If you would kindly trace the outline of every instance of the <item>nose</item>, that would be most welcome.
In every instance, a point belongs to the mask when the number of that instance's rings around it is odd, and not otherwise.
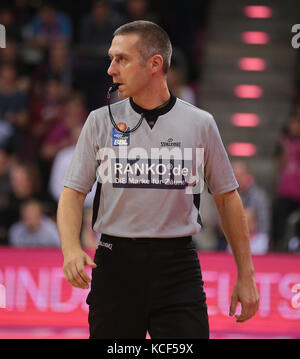
[[[113,76],[119,75],[118,74],[118,72],[116,64],[114,60],[112,60],[109,67],[107,71],[108,75]]]

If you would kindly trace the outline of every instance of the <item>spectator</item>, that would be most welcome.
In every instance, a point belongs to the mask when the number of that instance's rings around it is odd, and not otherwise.
[[[0,196],[9,194],[11,191],[10,177],[9,176],[10,164],[11,164],[8,152],[5,148],[0,148]]]
[[[19,90],[27,91],[29,90],[30,80],[31,73],[29,68],[23,60],[17,43],[7,39],[5,48],[1,49],[0,54],[0,66],[5,64],[10,65],[15,68],[18,75],[17,83]]]
[[[31,19],[32,19],[35,9],[35,3],[30,0],[14,0],[13,5],[13,11],[15,16],[17,27],[22,30],[26,24],[28,24]]]
[[[19,88],[15,66],[8,64],[2,64],[0,68],[0,122],[5,120],[6,124],[0,124],[1,127],[10,139],[9,141],[12,143],[12,150],[19,155],[22,156],[22,152],[24,137],[24,133],[28,124],[28,109],[27,111],[28,101],[26,93]],[[3,135],[3,133],[0,133],[0,142]]]
[[[108,58],[107,53],[111,40],[111,35],[114,31],[122,22],[121,18],[110,6],[109,2],[104,0],[97,0],[92,3],[91,13],[86,14],[80,24],[79,38],[80,44],[74,67],[74,79],[73,86],[77,89],[83,92],[86,96],[86,103],[88,112],[105,104],[105,97],[108,86],[111,82],[106,72],[108,65]]]
[[[41,148],[41,156],[44,160],[52,163],[58,151],[69,146],[73,144],[72,135],[72,130],[78,128],[78,127],[82,128],[83,125],[87,116],[85,108],[82,97],[74,94],[63,106],[61,110],[61,121],[56,122],[49,130],[44,139]]]
[[[9,64],[15,66],[17,65],[17,44],[14,42],[10,40],[6,40],[5,48],[1,49],[0,56],[0,64]]]
[[[31,134],[36,140],[38,146],[40,146],[45,136],[57,122],[59,122],[61,118],[61,113],[63,105],[68,93],[68,89],[61,83],[57,77],[50,77],[46,82],[44,88],[44,93],[42,98],[38,98],[32,101],[31,116],[31,121],[30,128]]]
[[[3,148],[0,148],[0,245],[4,245],[8,244],[8,226],[5,214],[6,214],[9,206],[10,195],[12,191],[9,172],[11,163],[7,150]]]
[[[50,78],[56,78],[67,87],[70,88],[72,87],[72,59],[68,43],[64,40],[59,40],[52,44],[49,49],[49,56],[46,62],[42,63],[37,69],[33,77],[33,91],[36,95],[35,86],[39,85],[45,81]]]
[[[11,167],[10,175],[10,179],[12,190],[9,201],[9,206],[6,211],[5,216],[7,225],[10,226],[16,222],[20,220],[20,208],[21,204],[30,199],[34,198],[39,200],[44,203],[44,208],[50,216],[51,215],[55,214],[56,208],[47,191],[43,190],[41,179],[40,170],[35,164],[31,163],[21,163],[23,164],[18,163]]]
[[[149,21],[156,22],[159,21],[154,13],[150,13],[149,8],[149,4],[148,0],[127,0],[126,5],[125,12],[126,16],[125,23],[138,20],[145,20]]]
[[[236,179],[239,185],[238,190],[245,209],[250,209],[253,213],[254,217],[257,222],[256,227],[257,235],[266,237],[266,241],[269,241],[270,221],[270,208],[269,199],[267,195],[264,190],[255,183],[253,176],[249,171],[247,166],[244,161],[237,160],[233,161],[232,165]],[[219,238],[218,249],[224,249],[225,239],[222,235]]]
[[[20,28],[17,25],[15,19],[15,15],[12,9],[8,7],[3,7],[5,8],[0,9],[0,24],[4,25],[5,26],[6,34],[6,38],[12,41],[19,42],[20,42],[21,38]]]
[[[245,213],[250,235],[250,243],[251,253],[256,255],[260,255],[265,254],[268,252],[269,244],[269,240],[267,235],[263,233],[259,233],[258,230],[258,223],[254,210],[251,208],[245,208]],[[231,251],[229,245],[227,250]]]
[[[59,151],[56,156],[53,163],[50,175],[49,186],[49,192],[54,200],[58,202],[59,197],[63,188],[63,181],[65,174],[66,170],[68,167],[72,159],[73,153],[75,149],[75,145],[78,139],[82,126],[78,126],[73,128],[71,132],[72,136],[72,145]],[[92,189],[87,195],[84,204],[85,207],[93,207],[93,200],[95,195],[96,189],[96,183]]]
[[[233,167],[234,173],[239,185],[238,190],[245,208],[251,208],[254,212],[255,215],[258,222],[257,227],[258,232],[269,236],[270,224],[270,210],[269,199],[265,191],[260,187],[256,184],[253,175],[249,171],[248,167],[244,161],[234,161],[232,165]]]
[[[0,65],[6,64],[11,65],[18,69],[18,73],[20,73],[20,69],[21,69],[23,64],[20,61],[18,50],[16,42],[10,40],[6,40],[5,48],[1,49],[0,54]]]
[[[108,1],[102,0],[98,0],[93,2],[91,13],[86,15],[83,19],[81,24],[80,37],[80,43],[87,47],[91,47],[95,52],[95,44],[98,48],[98,54],[105,56],[111,41],[111,36],[114,31],[117,27],[121,25],[121,18],[110,7]]]
[[[71,40],[72,32],[72,26],[70,18],[66,14],[59,12],[55,9],[54,5],[49,2],[42,4],[37,14],[24,29],[25,37],[30,45],[37,48],[45,50],[49,48],[51,44],[58,40],[62,39]]]
[[[169,70],[168,73],[168,82],[169,88],[174,95],[179,98],[192,104],[196,105],[196,101],[195,94],[191,87],[188,86],[184,80],[184,78],[183,74],[178,66],[172,65]]]
[[[0,118],[17,125],[22,125],[22,121],[19,120],[20,114],[26,113],[27,105],[27,97],[25,93],[21,91],[18,85],[18,81],[16,68],[10,64],[2,64],[0,68]]]
[[[18,146],[16,142],[16,138],[15,133],[13,126],[9,123],[0,119],[0,147],[2,148],[6,148],[10,151],[16,153],[17,151]]]
[[[13,225],[12,226],[9,231],[9,243],[16,247],[58,247],[61,245],[57,228],[54,222],[50,219],[43,215],[42,207],[41,203],[35,200],[29,200],[22,204],[20,209],[21,213],[21,220]]]
[[[286,225],[288,217],[291,213],[300,209],[300,128],[300,115],[296,115],[291,117],[287,125],[287,130],[282,133],[277,150],[276,156],[279,173],[279,178],[276,196],[273,204],[272,223],[272,244],[275,250],[281,250],[284,244],[286,229]]]

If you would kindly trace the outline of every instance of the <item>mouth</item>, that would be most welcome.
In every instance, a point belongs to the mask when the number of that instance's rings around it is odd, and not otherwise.
[[[124,86],[123,83],[116,81],[113,83],[118,84],[118,89],[122,86]]]

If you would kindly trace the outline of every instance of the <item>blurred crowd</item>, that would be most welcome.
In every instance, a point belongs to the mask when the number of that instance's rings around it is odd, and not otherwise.
[[[295,96],[292,104],[289,118],[284,122],[274,149],[274,164],[276,176],[274,189],[271,194],[257,184],[248,162],[238,159],[231,159],[233,170],[239,185],[238,191],[244,206],[250,237],[251,252],[258,255],[270,252],[285,252],[300,253],[300,69],[300,53],[297,58],[295,69]],[[202,230],[195,240],[198,248],[204,250],[230,250],[221,228],[218,215],[211,196],[206,189],[202,194],[200,211],[204,225]]]
[[[107,53],[114,30],[123,23],[140,19],[153,21],[163,26],[169,34],[174,47],[174,53],[168,79],[170,89],[177,96],[197,106],[198,85],[200,81],[207,30],[206,22],[210,1],[205,0],[191,1],[187,7],[181,0],[166,1],[150,0],[103,0],[70,2],[66,0],[56,1],[2,0],[0,7],[0,23],[6,27],[6,47],[0,50],[0,245],[25,246],[59,246],[59,238],[56,223],[57,202],[61,191],[64,173],[71,159],[78,136],[89,112],[106,104],[106,92],[111,82],[106,72],[109,64]],[[275,151],[274,161],[277,167],[278,181],[276,192],[271,199],[257,183],[246,163],[240,160],[231,162],[239,185],[239,190],[246,212],[251,240],[251,249],[254,254],[262,254],[272,251],[283,251],[300,252],[300,81],[290,118],[284,126]],[[211,196],[204,192],[202,196],[201,205],[204,227],[197,244],[202,250],[228,250],[227,242],[222,234]],[[84,247],[91,249],[95,247],[97,238],[91,227],[94,187],[85,202],[81,241]]]
[[[66,168],[70,162],[77,139],[89,112],[106,104],[106,92],[112,81],[106,73],[109,63],[107,52],[111,42],[113,32],[121,25],[127,22],[141,19],[153,21],[163,26],[170,35],[174,48],[174,55],[169,77],[170,86],[175,95],[195,104],[197,95],[197,82],[201,75],[201,66],[206,26],[205,21],[210,1],[194,1],[187,7],[179,0],[166,1],[150,0],[103,0],[70,2],[66,0],[57,1],[19,0],[1,0],[0,9],[0,24],[4,25],[6,30],[6,48],[0,48],[0,245],[27,246],[59,246],[59,238],[56,223],[57,202],[62,188],[62,181]],[[83,246],[93,248],[96,240],[95,235],[91,228],[93,189],[86,199],[82,233]],[[178,26],[177,13],[185,27]]]

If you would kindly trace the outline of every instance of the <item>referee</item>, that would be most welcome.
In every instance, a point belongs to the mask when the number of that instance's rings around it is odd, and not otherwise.
[[[90,113],[78,140],[72,161],[65,175],[64,187],[59,200],[57,219],[64,258],[63,270],[67,280],[72,286],[88,289],[90,280],[84,266],[92,267],[91,289],[88,295],[90,338],[145,338],[147,330],[153,339],[162,338],[209,338],[209,330],[206,300],[199,261],[191,236],[201,230],[201,221],[199,213],[200,194],[189,189],[194,188],[193,176],[200,166],[195,155],[196,149],[203,149],[202,165],[205,181],[216,204],[224,232],[232,250],[237,268],[237,279],[232,295],[229,316],[235,315],[237,302],[241,303],[241,314],[235,316],[238,322],[244,322],[256,314],[259,302],[250,250],[248,230],[240,198],[236,190],[238,186],[216,125],[211,115],[172,95],[168,89],[166,77],[172,54],[172,47],[168,36],[164,30],[154,23],[146,21],[135,21],[119,27],[115,32],[109,52],[111,61],[108,71],[122,100],[110,106],[97,109]],[[102,235],[93,261],[81,248],[79,237],[81,228],[83,204],[95,181],[97,185],[93,211],[93,229]]]

